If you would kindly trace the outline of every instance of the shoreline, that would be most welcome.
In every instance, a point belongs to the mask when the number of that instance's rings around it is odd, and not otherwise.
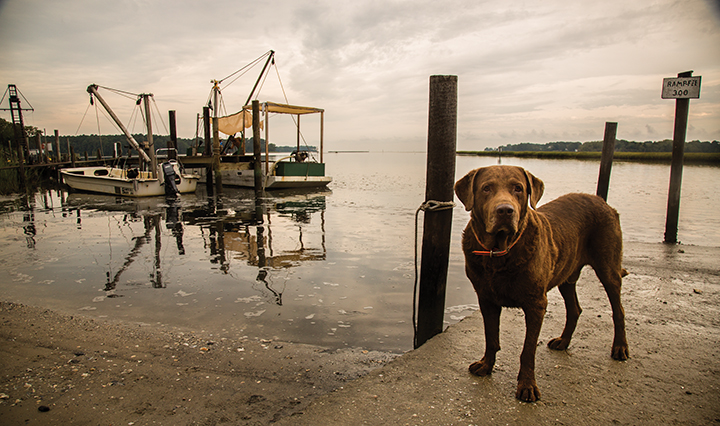
[[[316,346],[242,337],[234,339],[213,337],[209,332],[162,330],[154,327],[59,313],[48,309],[3,301],[0,305],[0,337],[2,341],[0,371],[0,424],[140,424],[208,424],[225,423],[243,425],[266,424],[300,413],[314,398],[341,388],[348,382],[363,376],[397,358],[397,354],[357,349],[332,350]]]
[[[458,156],[510,157],[525,158],[550,159],[600,160],[602,153],[598,151],[584,152],[540,151],[457,151]],[[670,164],[672,157],[672,152],[619,152],[615,151],[613,155],[613,159],[619,161],[627,161],[651,163],[665,163]],[[707,165],[720,166],[720,153],[707,153],[685,152],[683,156],[683,163],[687,165]]]
[[[94,319],[11,302],[0,302],[0,378],[0,424],[169,424],[305,425],[410,424],[613,424],[708,424],[720,420],[720,409],[715,398],[720,371],[717,367],[720,299],[718,259],[720,247],[635,243],[624,246],[623,266],[631,273],[623,281],[623,301],[632,357],[621,363],[608,357],[612,328],[607,298],[590,268],[584,270],[578,283],[578,295],[584,311],[570,349],[554,352],[540,345],[536,359],[543,399],[531,404],[516,401],[514,393],[519,355],[523,342],[524,319],[520,310],[504,309],[501,333],[503,347],[492,376],[479,378],[468,373],[467,365],[481,355],[483,345],[482,316],[479,311],[454,324],[419,348],[402,355],[358,349],[332,350],[317,346],[239,337],[223,338],[204,331],[168,329],[111,319]],[[562,332],[565,315],[561,295],[552,290],[541,336],[542,342]]]

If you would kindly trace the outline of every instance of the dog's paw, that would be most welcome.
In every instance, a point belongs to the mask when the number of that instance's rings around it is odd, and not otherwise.
[[[614,345],[612,349],[612,351],[611,355],[613,359],[620,361],[624,361],[628,359],[629,357],[629,350],[627,345]]]
[[[516,397],[519,400],[526,402],[534,402],[540,399],[540,392],[534,380],[532,381],[522,381],[518,382]]]
[[[481,360],[473,363],[469,366],[469,370],[473,375],[480,376],[485,376],[489,375],[492,371],[494,364],[492,363],[486,362],[485,357]]]
[[[569,346],[570,340],[565,340],[560,337],[558,337],[549,341],[547,345],[549,349],[556,350],[566,350]]]

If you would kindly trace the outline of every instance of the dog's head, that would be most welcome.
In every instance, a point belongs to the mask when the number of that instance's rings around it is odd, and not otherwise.
[[[529,172],[520,167],[510,166],[491,166],[473,170],[457,182],[454,187],[456,194],[464,205],[466,210],[471,212],[473,219],[479,222],[478,230],[494,236],[495,242],[495,248],[505,249],[514,235],[518,232],[527,213],[528,205],[534,210],[544,191],[544,183]]]

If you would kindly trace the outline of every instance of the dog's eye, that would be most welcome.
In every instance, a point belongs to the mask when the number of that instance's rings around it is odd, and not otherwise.
[[[482,191],[485,193],[490,193],[491,191],[491,187],[488,185],[486,185],[482,187]]]
[[[514,191],[518,193],[522,193],[523,192],[523,188],[520,184],[514,186]]]

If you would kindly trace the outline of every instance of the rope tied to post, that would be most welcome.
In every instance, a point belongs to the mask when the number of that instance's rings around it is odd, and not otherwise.
[[[412,318],[414,334],[414,346],[417,347],[417,322],[416,318],[417,310],[417,299],[418,277],[418,220],[420,211],[439,211],[452,209],[457,205],[452,201],[445,201],[427,200],[418,207],[415,213],[415,228],[414,251],[414,280],[413,303],[413,311]]]

